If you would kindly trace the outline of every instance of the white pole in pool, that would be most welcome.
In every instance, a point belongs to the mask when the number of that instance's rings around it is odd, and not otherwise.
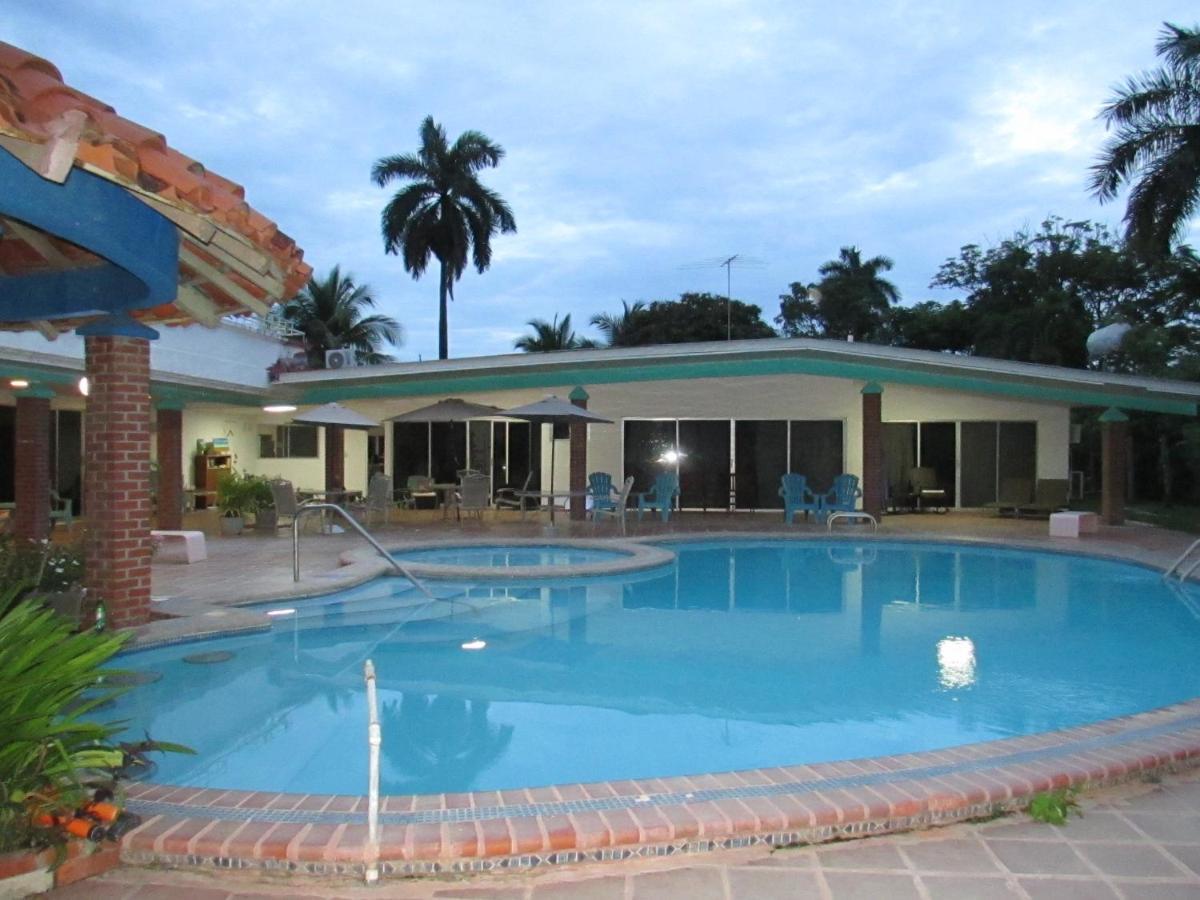
[[[379,844],[378,821],[379,797],[379,754],[381,743],[381,730],[377,712],[376,679],[375,667],[369,658],[364,665],[369,719],[368,732],[369,755],[368,816],[368,841],[366,852],[365,881],[369,884],[377,883],[379,877]]]

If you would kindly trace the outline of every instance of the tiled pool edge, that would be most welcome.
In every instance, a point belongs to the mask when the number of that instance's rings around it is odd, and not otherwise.
[[[387,797],[382,805],[381,863],[384,873],[399,876],[501,871],[750,847],[813,843],[952,823],[1019,807],[1032,793],[1065,786],[1093,788],[1200,764],[1200,699],[1157,710],[1060,731],[900,756],[697,776],[446,795]],[[234,792],[138,784],[130,790],[129,806],[146,820],[122,842],[122,859],[129,863],[224,869],[258,869],[320,875],[359,874],[363,869],[366,834],[364,798]]]

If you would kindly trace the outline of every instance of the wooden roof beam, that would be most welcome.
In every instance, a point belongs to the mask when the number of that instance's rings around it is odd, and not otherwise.
[[[201,259],[192,251],[189,243],[184,241],[180,250],[188,256],[184,261],[188,267],[192,269],[217,283],[219,287],[237,301],[252,311],[264,316],[269,312],[271,304],[254,296],[230,279],[225,272]]]

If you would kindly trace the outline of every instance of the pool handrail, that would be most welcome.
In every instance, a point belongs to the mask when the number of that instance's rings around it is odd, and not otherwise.
[[[400,563],[359,523],[342,506],[332,503],[310,501],[299,505],[292,523],[293,555],[293,570],[294,582],[300,582],[299,524],[306,513],[317,511],[330,511],[338,513],[357,532],[400,574],[404,577],[421,593],[429,600],[438,600],[415,575]]]
[[[366,850],[365,882],[373,884],[379,880],[379,861],[380,851],[378,827],[379,793],[379,754],[382,741],[380,724],[378,716],[376,686],[376,672],[372,659],[367,659],[364,664],[364,677],[366,685],[368,712],[368,736],[369,754],[368,777],[368,844]]]
[[[1200,556],[1186,569],[1182,568],[1182,564],[1200,547],[1200,539],[1197,539],[1169,566],[1164,571],[1162,577],[1168,579],[1170,575],[1178,570],[1179,583],[1186,581],[1190,576],[1200,565]]]

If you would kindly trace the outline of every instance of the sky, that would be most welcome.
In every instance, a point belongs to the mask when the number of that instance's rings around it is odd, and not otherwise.
[[[1088,193],[1085,182],[1106,135],[1095,115],[1120,81],[1157,63],[1153,48],[1164,20],[1190,27],[1200,21],[1195,5],[1181,2],[942,2],[816,3],[781,0],[415,2],[165,0],[156,4],[78,0],[7,0],[0,8],[0,38],[55,62],[67,83],[114,106],[120,114],[163,133],[171,145],[245,187],[248,202],[295,238],[319,276],[337,264],[370,287],[379,309],[401,321],[405,339],[390,351],[401,360],[437,358],[437,263],[417,282],[383,248],[378,216],[393,190],[374,187],[368,174],[375,159],[417,149],[419,122],[431,114],[453,138],[468,128],[481,131],[507,151],[502,163],[482,176],[513,208],[519,232],[494,237],[492,268],[462,277],[449,313],[451,357],[508,353],[530,319],[570,314],[576,331],[596,338],[590,317],[637,300],[674,299],[684,291],[726,292],[726,270],[712,262],[737,253],[758,263],[731,271],[732,296],[760,306],[769,323],[790,283],[817,281],[817,268],[847,245],[890,257],[904,303],[956,300],[956,293],[928,286],[941,263],[966,243],[993,244],[1052,215],[1121,224],[1122,202],[1100,206]]]

